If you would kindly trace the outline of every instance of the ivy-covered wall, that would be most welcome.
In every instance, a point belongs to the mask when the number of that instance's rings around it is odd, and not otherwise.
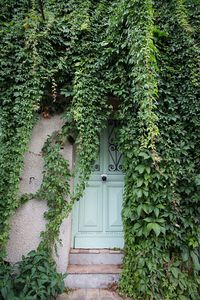
[[[119,145],[124,157],[125,188],[123,206],[123,220],[125,236],[125,255],[122,275],[119,287],[120,292],[139,300],[195,300],[200,297],[199,260],[200,234],[200,204],[200,134],[199,69],[200,5],[199,0],[83,0],[42,0],[5,0],[0,2],[1,6],[0,15],[0,97],[0,173],[0,290],[5,300],[11,290],[15,297],[25,297],[31,295],[36,298],[45,299],[62,290],[62,276],[56,273],[52,257],[53,250],[58,243],[58,237],[62,221],[70,212],[76,200],[81,198],[97,154],[100,133],[110,115],[119,121]],[[22,204],[35,197],[48,203],[48,211],[44,215],[47,222],[45,229],[41,234],[41,241],[36,251],[23,258],[16,273],[4,262],[10,227],[10,218]],[[63,113],[64,126],[57,132],[48,137],[42,149],[44,164],[43,182],[36,195],[26,194],[19,198],[19,189],[24,157],[34,124],[39,113],[46,117],[58,111]],[[70,181],[73,176],[69,169],[69,162],[63,158],[60,151],[66,140],[77,145],[78,158],[75,170],[78,174],[78,180],[73,193],[70,192]],[[43,280],[40,290],[35,288],[37,279],[44,271],[50,289],[45,288]],[[32,273],[30,265],[39,261],[39,267]],[[56,278],[55,288],[51,288],[52,276]],[[41,265],[49,267],[40,269]],[[71,200],[67,203],[66,196]]]
[[[22,255],[26,256],[31,250],[36,250],[41,240],[40,233],[45,230],[45,226],[46,222],[43,215],[48,209],[46,201],[40,201],[36,199],[32,199],[20,207],[12,218],[8,244],[7,245],[7,256],[6,260],[12,263],[16,263],[22,259]],[[39,189],[42,182],[44,162],[42,155],[42,148],[48,136],[62,127],[63,121],[59,115],[48,118],[43,118],[43,116],[39,119],[33,129],[27,151],[24,158],[24,162],[23,171],[20,180],[20,194],[29,193],[35,194]],[[59,255],[53,255],[56,261],[57,269],[60,272],[65,273],[68,262],[68,255],[71,245],[71,216],[64,220],[60,228],[59,238],[63,243],[58,245],[57,254]],[[73,162],[73,146],[68,143],[67,142],[62,150],[62,153],[69,162],[70,168],[72,168]]]

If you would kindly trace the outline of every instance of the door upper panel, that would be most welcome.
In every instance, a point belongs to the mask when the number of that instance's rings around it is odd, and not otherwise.
[[[112,120],[110,120],[106,129],[102,133],[100,137],[100,143],[99,147],[98,156],[93,167],[92,175],[91,176],[91,180],[97,180],[102,178],[98,175],[101,175],[103,173],[113,175],[123,175],[122,169],[123,163],[123,157],[121,152],[119,151],[117,143],[118,136],[117,133],[117,125],[116,121]],[[117,178],[114,179],[117,180]]]
[[[118,136],[117,135],[117,126],[116,121],[112,120],[114,121],[109,121],[107,132],[106,141],[106,148],[108,149],[105,149],[106,153],[105,153],[107,157],[106,162],[106,168],[108,173],[121,174],[122,174],[122,170],[123,160],[122,153],[119,151],[117,143]]]

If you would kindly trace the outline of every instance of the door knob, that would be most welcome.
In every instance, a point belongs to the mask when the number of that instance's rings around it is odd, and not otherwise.
[[[107,179],[107,174],[103,174],[101,175],[102,181],[106,181]]]

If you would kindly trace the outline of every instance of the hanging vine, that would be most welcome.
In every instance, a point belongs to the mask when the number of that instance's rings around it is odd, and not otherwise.
[[[0,192],[0,291],[2,299],[54,299],[64,288],[62,275],[57,273],[52,257],[53,249],[57,245],[61,222],[67,217],[76,201],[82,196],[98,152],[100,131],[106,126],[107,119],[112,115],[119,120],[119,143],[124,159],[125,187],[122,213],[125,239],[123,270],[119,285],[119,292],[135,299],[158,300],[197,300],[200,296],[200,282],[198,274],[200,270],[199,256],[200,232],[199,228],[200,166],[200,123],[199,118],[200,106],[198,98],[199,88],[198,76],[199,46],[199,22],[200,8],[198,0],[164,0],[156,2],[149,0],[140,1],[136,0],[85,0],[68,0],[21,1],[7,0],[1,1],[0,28],[1,49],[0,56],[0,165],[1,169]],[[44,216],[47,222],[45,230],[41,234],[41,241],[37,250],[31,252],[16,266],[17,272],[5,263],[6,247],[9,236],[10,217],[14,214],[18,207],[31,198],[47,201],[49,209]],[[40,188],[35,195],[24,195],[19,198],[19,186],[23,163],[23,159],[38,113],[49,118],[51,114],[62,111],[65,124],[61,130],[49,137],[45,143],[42,151],[44,159],[44,177]],[[77,144],[77,162],[75,167],[78,180],[73,192],[70,191],[70,181],[72,177],[68,163],[62,155],[62,148],[67,139]],[[40,289],[36,288],[40,278],[47,279],[40,282]],[[37,267],[32,270],[33,263]]]

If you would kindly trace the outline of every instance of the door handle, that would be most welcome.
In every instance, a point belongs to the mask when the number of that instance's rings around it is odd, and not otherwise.
[[[101,174],[102,181],[106,181],[107,179],[107,174]]]

